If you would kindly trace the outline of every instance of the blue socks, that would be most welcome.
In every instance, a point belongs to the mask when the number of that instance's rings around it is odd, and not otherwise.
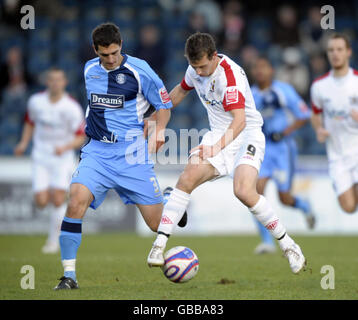
[[[82,236],[82,219],[76,219],[64,217],[61,227],[61,233],[59,238],[60,242],[61,254],[61,258],[64,269],[64,276],[69,277],[76,281],[75,265],[76,259],[77,251],[80,245]]]
[[[309,203],[308,201],[298,197],[294,197],[295,201],[293,207],[301,210],[306,215],[310,213],[311,212],[311,208]]]

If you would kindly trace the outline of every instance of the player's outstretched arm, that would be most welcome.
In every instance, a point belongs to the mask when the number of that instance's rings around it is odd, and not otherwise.
[[[172,102],[173,106],[173,108],[180,104],[187,95],[189,92],[189,90],[184,90],[181,85],[182,84],[178,84],[170,91],[169,96]]]
[[[318,142],[323,143],[324,143],[329,136],[330,135],[328,131],[323,127],[322,117],[321,114],[317,114],[313,113],[311,117],[311,123],[316,133],[316,135]]]
[[[32,138],[34,127],[35,126],[29,123],[30,122],[25,122],[25,124],[22,132],[22,136],[20,141],[16,146],[14,150],[14,154],[17,156],[18,156],[22,155],[25,152],[27,147],[29,143]]]

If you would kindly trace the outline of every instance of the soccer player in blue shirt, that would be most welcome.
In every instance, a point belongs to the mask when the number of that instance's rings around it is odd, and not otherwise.
[[[313,228],[315,224],[315,218],[311,211],[310,203],[306,200],[291,194],[292,181],[295,169],[295,163],[297,155],[297,147],[293,136],[294,132],[305,124],[310,118],[311,113],[303,100],[297,93],[293,87],[289,84],[279,81],[273,79],[274,71],[272,64],[266,57],[262,56],[255,61],[252,70],[252,74],[255,84],[251,87],[257,110],[259,110],[264,120],[263,131],[266,138],[266,150],[263,163],[262,164],[257,185],[257,190],[259,194],[263,194],[267,183],[271,178],[276,183],[281,203],[298,209],[304,214],[309,228]],[[262,241],[255,249],[255,253],[259,254],[273,252],[277,249],[272,237],[268,230],[255,220],[259,230]],[[290,122],[290,115],[295,119]]]
[[[163,82],[145,61],[122,53],[122,41],[118,26],[111,23],[105,23],[96,27],[92,33],[93,47],[98,57],[87,62],[84,68],[84,73],[88,102],[85,132],[89,139],[88,143],[81,149],[81,159],[71,181],[69,204],[61,228],[60,240],[61,258],[64,269],[64,275],[54,290],[65,289],[74,289],[78,288],[75,270],[75,266],[77,251],[81,241],[81,232],[82,220],[88,207],[95,209],[102,203],[109,189],[114,189],[122,199],[125,204],[136,204],[150,229],[156,231],[161,219],[163,204],[163,200],[159,185],[153,169],[154,163],[148,158],[148,148],[156,152],[165,141],[164,136],[164,131],[170,118],[170,110],[172,104]],[[144,115],[151,105],[156,109],[156,129],[147,143],[143,135]]]

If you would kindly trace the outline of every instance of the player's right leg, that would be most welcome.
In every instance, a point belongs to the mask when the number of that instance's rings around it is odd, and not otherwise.
[[[164,263],[164,259],[163,254],[169,237],[173,232],[176,226],[181,219],[189,204],[191,192],[197,187],[203,183],[212,179],[218,175],[218,173],[214,166],[207,161],[201,160],[198,155],[194,155],[190,159],[179,179],[166,204],[165,204],[158,230],[158,234],[146,261],[150,267],[155,266],[162,266]]]
[[[356,212],[358,204],[358,192],[357,188],[358,182],[358,166],[353,165],[356,163],[356,159],[347,159],[347,162],[339,161],[329,162],[329,174],[333,182],[333,186],[337,195],[339,204],[342,210],[348,213],[352,213]]]
[[[338,199],[340,207],[347,213],[352,213],[356,212],[358,203],[358,193],[356,189],[356,185],[354,185],[338,196]]]

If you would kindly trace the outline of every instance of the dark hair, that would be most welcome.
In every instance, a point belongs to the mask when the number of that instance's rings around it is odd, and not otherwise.
[[[263,54],[259,54],[257,58],[255,60],[256,63],[258,60],[262,60],[266,61],[273,69],[273,65],[271,61],[267,55]]]
[[[52,66],[46,70],[46,75],[48,76],[49,73],[54,72],[61,72],[63,73],[65,78],[67,78],[67,76],[65,70],[63,68],[56,66]]]
[[[210,34],[197,32],[197,33],[191,35],[187,40],[185,46],[185,55],[190,61],[195,62],[203,58],[207,54],[208,59],[211,59],[216,51],[216,47],[214,39]]]
[[[120,45],[121,45],[122,42],[119,28],[113,23],[107,22],[108,23],[103,23],[97,26],[92,32],[92,38],[93,44],[96,50],[97,50],[99,45],[104,47],[108,47],[109,46],[113,43]]]
[[[329,40],[334,39],[343,39],[345,41],[347,49],[351,49],[351,45],[349,37],[346,34],[342,33],[336,32],[334,33],[333,34],[329,36]]]

